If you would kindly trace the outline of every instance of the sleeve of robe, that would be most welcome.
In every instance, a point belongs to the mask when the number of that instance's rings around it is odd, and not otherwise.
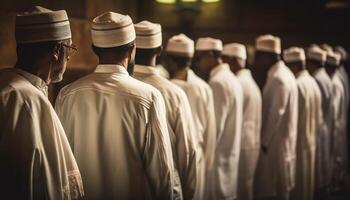
[[[176,147],[178,163],[179,164],[178,168],[183,190],[183,195],[184,199],[191,199],[193,198],[196,187],[197,174],[196,139],[193,132],[194,128],[191,110],[188,101],[187,96],[183,93],[180,100],[176,114],[175,126],[173,129],[176,135]]]
[[[80,173],[66,138],[64,131],[58,118],[49,102],[35,97],[29,100],[24,99],[21,95],[13,93],[8,96],[8,99],[2,99],[1,102],[8,102],[4,105],[0,105],[1,111],[4,116],[0,126],[1,130],[0,139],[1,137],[0,158],[2,161],[7,160],[6,164],[1,164],[1,171],[7,173],[2,175],[2,181],[7,181],[8,191],[2,195],[4,196],[14,188],[22,188],[17,190],[25,190],[20,194],[16,194],[22,198],[43,199],[43,198],[56,199],[81,199],[84,194]]]
[[[212,91],[210,90],[207,95],[207,102],[206,109],[207,121],[205,130],[204,135],[205,147],[204,151],[206,160],[207,171],[211,170],[213,166],[215,153],[216,143],[216,128],[215,113],[213,95]]]
[[[151,109],[150,118],[150,124],[148,124],[147,135],[146,143],[143,156],[145,164],[145,168],[152,190],[155,199],[173,199],[174,185],[174,162],[173,164],[171,145],[168,133],[166,118],[166,114],[164,102],[160,94],[157,94],[154,99],[154,103]]]
[[[273,96],[269,99],[273,102],[269,102],[270,106],[269,108],[265,108],[266,113],[264,113],[264,116],[269,118],[268,119],[264,127],[265,129],[261,137],[262,146],[269,148],[268,147],[276,133],[277,135],[280,127],[281,129],[282,117],[286,111],[286,106],[288,102],[288,90],[283,84],[278,81],[274,81],[276,82],[273,84],[275,87],[273,93],[268,95],[272,95]]]
[[[210,82],[209,84],[212,89],[213,93],[214,104],[216,123],[216,135],[217,141],[216,139],[217,144],[219,142],[224,130],[224,127],[229,110],[227,109],[228,107],[229,101],[226,94],[224,90],[220,84],[215,82]]]

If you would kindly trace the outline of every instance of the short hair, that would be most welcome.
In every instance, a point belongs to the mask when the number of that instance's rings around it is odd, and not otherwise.
[[[97,47],[94,45],[92,45],[92,48],[95,54],[99,57],[107,54],[111,54],[119,60],[121,60],[125,58],[126,54],[134,45],[134,41],[133,41],[129,43],[121,46],[115,47],[111,47],[105,48]]]
[[[174,61],[176,63],[177,67],[182,68],[183,68],[187,67],[191,65],[192,58],[183,56],[171,55],[168,54],[167,57],[168,57]]]
[[[158,48],[151,48],[145,49],[141,48],[137,48],[136,53],[136,58],[134,59],[139,60],[149,59],[152,58],[154,55],[159,54],[157,53],[161,51],[159,51],[161,47],[156,47]]]

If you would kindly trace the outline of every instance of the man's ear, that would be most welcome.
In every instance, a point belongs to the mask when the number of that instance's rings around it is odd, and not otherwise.
[[[60,54],[62,50],[61,46],[62,47],[60,43],[56,43],[54,46],[53,51],[52,49],[52,54],[55,61],[58,61],[59,59]]]

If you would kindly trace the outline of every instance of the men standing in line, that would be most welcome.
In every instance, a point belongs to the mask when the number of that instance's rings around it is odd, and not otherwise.
[[[281,50],[280,38],[270,35],[263,35],[256,39],[255,67],[262,68],[264,78],[262,83],[265,83],[263,89],[263,96],[261,146],[262,151],[259,158],[255,184],[256,188],[256,194],[258,198],[277,199],[289,199],[289,194],[295,185],[295,170],[296,148],[297,126],[298,100],[298,91],[296,81],[293,74],[280,58]]]
[[[297,78],[298,94],[298,126],[296,164],[296,185],[293,191],[293,199],[309,200],[314,199],[315,185],[314,187],[315,177],[315,164],[316,142],[316,136],[318,129],[322,123],[321,93],[319,87],[314,79],[305,68],[306,62],[305,54],[303,48],[294,47],[284,50],[284,60],[286,64],[291,70]]]
[[[198,154],[202,155],[199,162],[197,187],[194,200],[195,199],[201,200],[205,198],[206,178],[212,169],[214,159],[216,144],[216,138],[215,115],[213,97],[212,91],[208,84],[197,76],[190,68],[190,66],[194,52],[194,42],[184,34],[179,34],[170,38],[166,47],[166,55],[165,60],[166,66],[171,76],[171,81],[183,89],[187,96],[191,107],[194,125],[195,125],[195,130],[199,144]]]
[[[244,45],[236,43],[225,44],[222,53],[223,61],[229,64],[232,72],[236,75],[242,87],[243,93],[243,118],[241,142],[241,149],[239,162],[238,183],[238,199],[245,200],[253,200],[253,185],[255,172],[260,150],[260,142],[261,120],[262,99],[260,90],[253,78],[250,70],[245,67],[247,56],[246,49]]]
[[[208,82],[213,91],[216,122],[217,145],[216,150],[214,166],[209,178],[209,185],[207,199],[236,199],[237,197],[238,171],[240,150],[243,107],[243,95],[241,86],[235,75],[230,71],[230,67],[221,60],[222,41],[214,38],[199,38],[196,43],[196,51],[195,53],[193,67],[198,75],[203,79]]]
[[[84,192],[80,173],[60,121],[47,97],[48,87],[51,83],[61,81],[68,61],[74,48],[72,44],[70,26],[66,10],[53,11],[36,5],[33,11],[22,14],[16,16],[15,28],[17,47],[17,62],[14,68],[0,70],[0,178],[1,184],[0,191],[2,199],[78,199],[83,197]]]
[[[135,72],[134,77],[143,82],[151,85],[158,89],[161,93],[165,102],[167,117],[167,121],[170,139],[172,146],[175,168],[181,182],[181,186],[178,185],[177,190],[181,195],[181,188],[182,190],[184,199],[193,199],[196,187],[197,177],[197,164],[198,160],[201,156],[199,153],[197,156],[197,138],[198,133],[194,131],[191,109],[186,94],[177,86],[165,78],[161,77],[156,67],[156,60],[162,49],[162,34],[160,24],[156,24],[147,21],[143,21],[135,25],[136,35],[136,47],[137,45]]]
[[[93,19],[91,29],[93,49],[99,60],[99,63],[94,72],[76,81],[62,89],[56,101],[56,110],[61,120],[82,173],[83,180],[86,187],[86,195],[88,199],[172,199],[174,187],[174,169],[170,141],[166,121],[166,113],[163,99],[160,93],[153,87],[136,80],[129,75],[132,71],[135,52],[135,32],[133,23],[130,17],[112,12],[106,12]]]
[[[327,57],[326,52],[319,47],[314,45],[307,49],[307,62],[306,66],[311,75],[315,78],[321,92],[322,104],[323,123],[321,125],[318,129],[316,141],[317,141],[316,150],[316,182],[315,186],[316,188],[317,194],[316,198],[321,198],[326,195],[327,189],[330,183],[331,179],[331,162],[332,162],[330,154],[331,152],[331,140],[332,114],[332,107],[333,103],[332,94],[332,82],[324,67],[325,62]]]

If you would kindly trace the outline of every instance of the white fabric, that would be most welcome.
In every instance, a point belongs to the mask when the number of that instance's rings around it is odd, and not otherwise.
[[[254,177],[260,150],[260,140],[262,105],[262,98],[260,90],[253,78],[250,70],[246,69],[242,69],[237,72],[237,77],[242,87],[243,93],[243,116],[241,145],[241,149],[239,162],[239,166],[238,199],[245,200],[253,200],[253,189]]]
[[[165,103],[167,117],[167,121],[170,138],[171,141],[175,166],[180,178],[184,199],[192,199],[196,188],[197,174],[197,166],[202,153],[203,152],[197,151],[198,140],[197,140],[199,133],[194,132],[194,128],[192,115],[188,100],[185,93],[177,86],[159,75],[157,69],[149,66],[135,65],[134,74],[135,78],[145,83],[152,85],[160,91],[164,99]]]
[[[347,104],[345,101],[346,97],[345,96],[345,89],[340,76],[338,70],[332,75],[333,91],[333,117],[334,123],[332,131],[333,141],[332,157],[334,163],[332,176],[335,180],[340,181],[340,179],[344,178],[346,174],[347,170],[347,150],[348,152],[347,143],[347,131],[346,127],[347,113]]]
[[[21,43],[30,43],[50,41],[54,41],[67,39],[71,38],[71,32],[67,14],[65,10],[53,11],[39,6],[35,6],[35,10],[21,14],[16,15],[15,32],[16,42],[20,44]]]
[[[209,84],[212,89],[214,98],[214,104],[216,120],[217,134],[217,141],[214,167],[208,179],[210,186],[208,189],[209,194],[206,195],[207,199],[233,199],[237,198],[238,180],[238,171],[240,150],[243,109],[243,93],[239,82],[236,77],[231,71],[227,63],[216,66],[211,72],[210,75]]]
[[[161,46],[162,44],[162,34],[161,25],[156,23],[154,23],[147,21],[142,21],[134,25],[136,34],[136,44],[137,48],[146,49],[156,48]]]
[[[116,13],[112,12],[106,12],[94,18],[91,25],[91,29],[92,43],[97,47],[105,48],[122,46],[131,42],[136,39],[136,35],[134,27],[132,20],[129,16]]]
[[[81,172],[88,199],[171,199],[174,187],[174,170],[169,138],[167,131],[164,103],[160,93],[156,89],[129,76],[125,68],[118,65],[98,65],[94,72],[72,83],[61,90],[56,101],[56,110],[64,127]]]
[[[46,86],[43,80],[38,77],[21,70],[12,68],[13,69],[5,69],[0,71],[0,160],[0,170],[1,184],[0,191],[3,199],[76,199],[81,198],[84,194],[82,182],[79,170],[66,137],[62,126],[46,95]]]
[[[277,37],[272,35],[261,35],[263,36],[259,36],[256,40],[256,42],[255,44],[256,50],[260,51],[273,53],[280,54],[281,52],[281,43],[280,38]]]
[[[267,81],[263,90],[262,128],[261,139],[262,146],[267,149],[267,153],[261,152],[259,158],[255,182],[256,192],[257,197],[283,196],[293,189],[295,185],[295,164],[296,150],[297,128],[298,100],[298,91],[296,81],[293,74],[285,65],[283,61],[279,61],[271,67],[268,73]]]
[[[245,46],[243,44],[235,43],[228,43],[230,44],[225,44],[223,48],[222,55],[231,56],[239,58],[245,60],[247,59],[247,55]]]
[[[310,46],[312,47],[308,48],[307,53],[307,58],[313,60],[319,61],[321,62],[325,62],[326,60],[327,55],[326,51],[325,51],[319,47],[317,46]]]
[[[198,77],[192,70],[188,69],[187,72],[187,80],[172,79],[173,84],[174,83],[183,89],[187,96],[190,104],[194,123],[196,132],[199,133],[198,138],[199,143],[201,150],[204,154],[203,158],[200,158],[199,168],[200,170],[197,183],[197,186],[194,199],[202,200],[205,196],[206,181],[206,177],[209,173],[213,166],[216,144],[216,137],[215,114],[214,109],[213,94],[211,89],[208,84]]]
[[[180,34],[174,36],[169,39],[165,51],[169,54],[179,55],[180,56],[193,57],[194,51],[194,41],[189,38],[185,35],[184,34]]]
[[[302,71],[297,74],[297,82],[299,94],[298,103],[298,134],[297,138],[296,179],[296,185],[294,191],[294,199],[314,199],[315,185],[315,179],[316,141],[317,131],[323,122],[322,109],[322,103],[321,92],[314,78],[305,70]]]
[[[286,49],[283,53],[283,57],[285,62],[304,62],[305,60],[305,53],[303,49],[298,47],[293,47]]]
[[[330,184],[331,178],[331,174],[330,174],[332,166],[331,153],[331,142],[332,140],[331,131],[333,124],[333,98],[332,91],[333,85],[331,80],[324,68],[319,68],[313,75],[320,89],[322,98],[322,104],[323,122],[321,126],[318,130],[317,136],[316,157],[316,189],[322,189]]]
[[[348,59],[348,55],[345,49],[341,46],[336,46],[334,49],[334,51],[340,54],[341,55],[341,59],[342,61],[346,61]]]
[[[196,43],[195,49],[201,51],[214,50],[218,51],[222,51],[223,47],[223,44],[221,40],[209,37],[205,37],[203,38],[199,38]]]

